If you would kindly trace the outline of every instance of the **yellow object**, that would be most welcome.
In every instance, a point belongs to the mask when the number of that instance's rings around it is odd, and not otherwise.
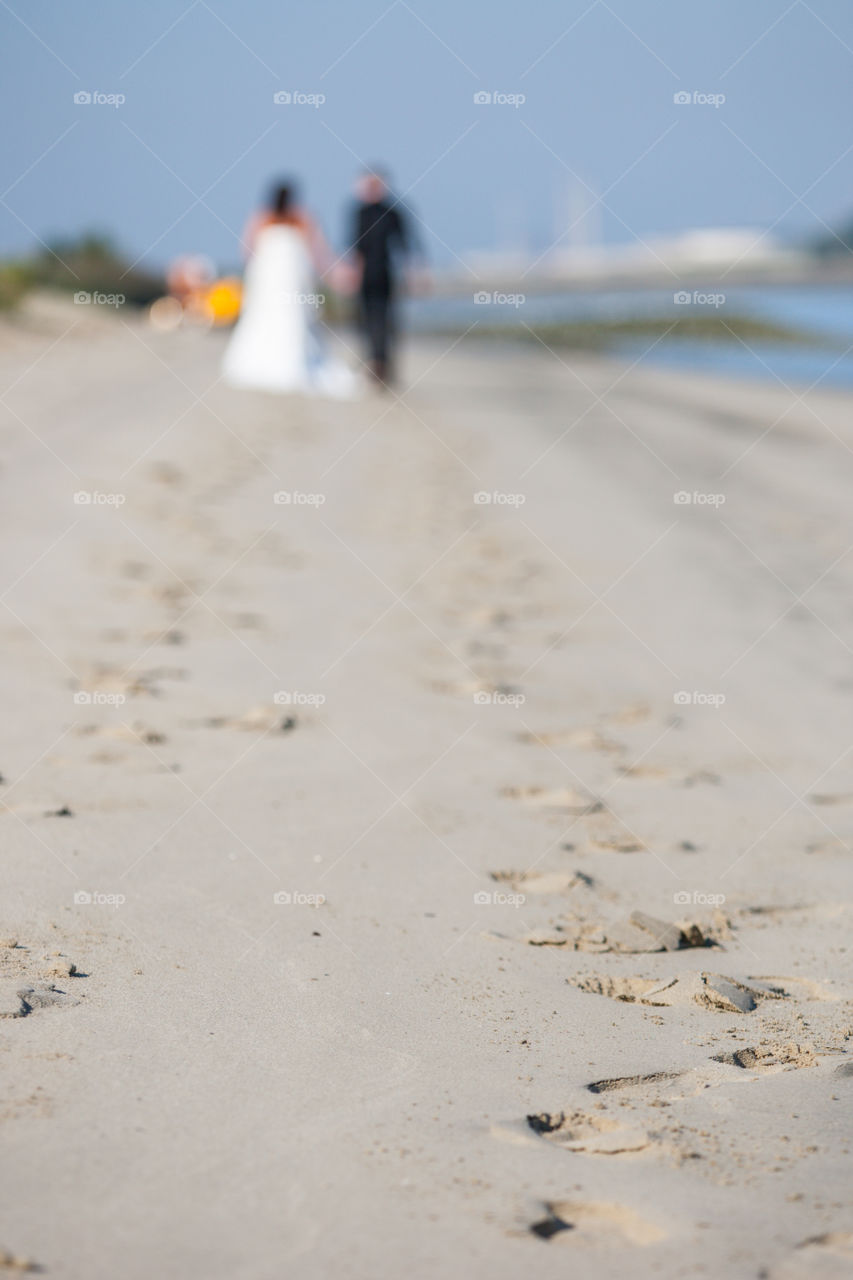
[[[211,322],[214,326],[224,326],[233,324],[239,316],[241,305],[242,289],[240,280],[234,276],[217,280],[206,292],[205,303]]]

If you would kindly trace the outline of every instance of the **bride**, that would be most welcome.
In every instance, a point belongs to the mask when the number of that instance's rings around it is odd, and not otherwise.
[[[321,232],[305,212],[295,206],[291,185],[279,185],[274,189],[268,207],[251,219],[244,237],[250,255],[244,280],[241,314],[226,351],[222,369],[226,381],[236,387],[274,392],[298,392],[348,398],[357,392],[357,379],[350,369],[326,352],[318,331],[318,304],[323,298],[314,291],[314,277],[326,267],[330,256]]]

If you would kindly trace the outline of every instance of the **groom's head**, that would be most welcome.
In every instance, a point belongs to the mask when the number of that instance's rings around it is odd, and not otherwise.
[[[388,190],[387,175],[380,167],[366,169],[358,180],[357,187],[358,196],[364,203],[371,204],[380,202],[386,197]]]

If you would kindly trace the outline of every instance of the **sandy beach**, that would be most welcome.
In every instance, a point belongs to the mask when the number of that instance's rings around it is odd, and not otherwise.
[[[851,399],[846,393],[705,379],[521,344],[425,339],[408,343],[399,395],[368,394],[355,404],[238,393],[218,381],[223,335],[152,332],[143,321],[35,299],[14,328],[4,321],[0,363],[3,507],[3,900],[1,949],[2,1271],[36,1266],[62,1280],[484,1277],[833,1277],[853,1274],[850,1176],[853,1016],[851,838]]]

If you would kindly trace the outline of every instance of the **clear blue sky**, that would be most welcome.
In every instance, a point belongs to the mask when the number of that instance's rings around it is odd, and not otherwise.
[[[129,253],[157,266],[183,250],[207,251],[223,266],[239,262],[238,234],[251,207],[274,175],[299,175],[306,199],[337,244],[341,240],[344,208],[359,162],[385,161],[427,227],[423,237],[435,262],[523,237],[538,253],[556,237],[561,209],[578,208],[582,181],[605,197],[598,221],[605,240],[624,241],[696,226],[770,226],[785,238],[813,234],[853,212],[853,208],[853,47],[853,2],[840,0],[529,0],[304,0],[299,5],[278,0],[0,0],[3,118],[0,253],[25,251],[41,239],[92,229],[112,231]],[[675,105],[675,92],[726,94],[724,105]],[[477,91],[526,95],[523,106],[474,103]],[[276,91],[326,95],[323,105],[273,103]],[[125,94],[123,105],[75,104],[74,93]]]

